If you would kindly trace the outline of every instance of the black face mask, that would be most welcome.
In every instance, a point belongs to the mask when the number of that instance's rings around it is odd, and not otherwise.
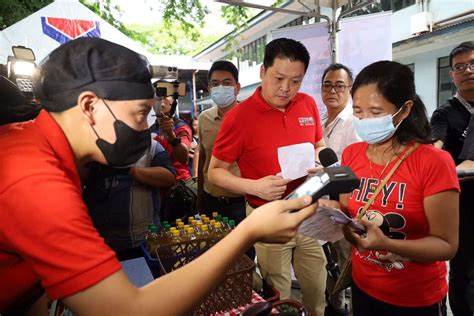
[[[137,162],[144,154],[151,144],[151,135],[149,130],[137,131],[126,124],[122,121],[117,119],[104,100],[104,103],[115,119],[114,126],[116,137],[116,141],[112,144],[100,138],[95,130],[91,125],[98,138],[96,144],[103,154],[109,166],[116,167],[127,167]]]

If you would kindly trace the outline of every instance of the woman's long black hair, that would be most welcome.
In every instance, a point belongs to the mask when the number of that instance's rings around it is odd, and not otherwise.
[[[391,61],[379,61],[367,66],[359,73],[354,81],[352,88],[352,97],[359,87],[371,84],[375,84],[377,89],[385,99],[392,103],[399,109],[404,105],[406,101],[412,100],[413,104],[410,114],[404,119],[398,128],[394,136],[400,144],[406,144],[412,141],[423,143],[432,143],[431,129],[426,112],[426,107],[416,92],[413,73],[410,68],[397,62]]]

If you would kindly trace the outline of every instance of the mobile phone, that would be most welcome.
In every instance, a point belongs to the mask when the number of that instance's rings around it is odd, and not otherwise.
[[[366,231],[366,227],[356,222],[352,219],[348,217],[345,214],[345,217],[333,215],[331,217],[330,215],[331,222],[332,221],[337,224],[349,225],[352,228],[358,233],[365,233]]]
[[[154,83],[154,86],[156,90],[156,95],[159,97],[163,97],[170,96],[177,92],[179,96],[185,96],[186,94],[186,85],[184,82],[180,82],[174,81],[175,82],[165,81],[158,81]]]

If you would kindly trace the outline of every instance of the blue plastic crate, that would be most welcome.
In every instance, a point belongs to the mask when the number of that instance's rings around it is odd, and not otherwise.
[[[149,268],[152,273],[152,274],[155,279],[161,276],[161,268],[160,261],[156,258],[152,256],[151,255],[146,248],[145,241],[140,242],[140,247],[143,253],[143,255]]]

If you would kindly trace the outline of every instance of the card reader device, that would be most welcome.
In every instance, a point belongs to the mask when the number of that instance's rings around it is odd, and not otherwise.
[[[349,167],[330,167],[328,168],[324,168],[313,176],[308,177],[306,181],[284,198],[285,200],[298,198],[309,194],[312,198],[312,204],[325,195],[331,194],[348,193],[360,186],[360,181]]]

